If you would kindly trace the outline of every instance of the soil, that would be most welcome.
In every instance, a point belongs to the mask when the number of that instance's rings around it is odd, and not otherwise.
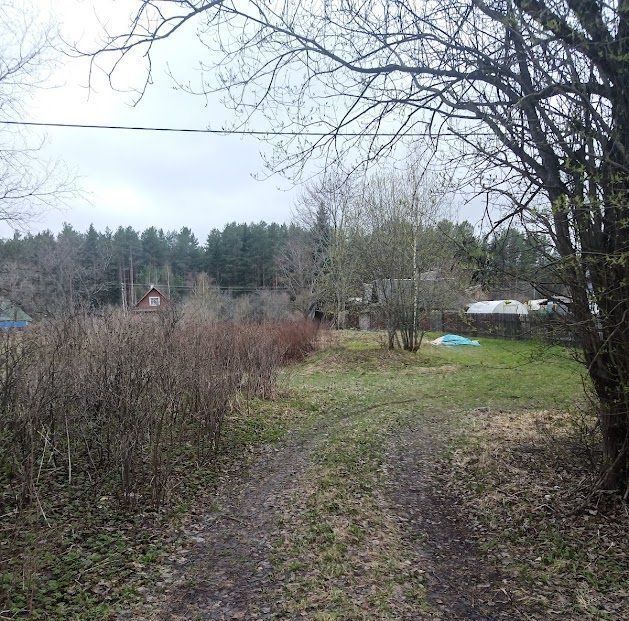
[[[435,611],[431,619],[483,621],[491,621],[505,619],[516,620],[530,618],[519,607],[509,589],[507,580],[492,561],[478,547],[467,524],[465,511],[440,483],[439,471],[443,463],[438,459],[439,443],[435,430],[443,428],[443,414],[422,417],[421,427],[409,430],[399,438],[389,452],[389,497],[398,517],[406,526],[405,532],[409,545],[414,546],[426,573],[426,589],[428,602]]]
[[[309,452],[307,437],[290,438],[280,446],[263,448],[245,471],[233,472],[223,480],[215,496],[221,500],[199,519],[186,527],[187,542],[183,542],[181,553],[171,556],[169,565],[164,568],[165,584],[160,592],[135,610],[121,616],[136,620],[185,621],[219,621],[244,619],[249,620],[273,618],[273,603],[265,598],[272,590],[271,553],[278,526],[278,511],[284,500],[291,495],[294,483],[307,464]]]
[[[320,429],[309,436],[290,437],[280,445],[261,450],[245,473],[241,471],[226,477],[217,493],[221,505],[200,514],[186,529],[187,541],[164,568],[165,579],[161,588],[134,610],[119,616],[136,620],[209,621],[240,619],[249,621],[280,618],[281,602],[276,601],[280,590],[272,566],[273,546],[278,537],[283,508],[299,489],[300,477],[318,443],[325,441],[325,434]],[[438,414],[423,421],[421,426],[408,430],[389,447],[384,470],[387,474],[386,495],[390,510],[401,525],[407,543],[421,560],[426,577],[426,595],[431,612],[418,608],[412,619],[417,621],[458,620],[485,621],[507,619],[516,620],[530,618],[519,609],[495,565],[479,550],[466,526],[466,518],[453,499],[443,492],[435,474],[440,446],[433,431],[443,422],[443,416]]]

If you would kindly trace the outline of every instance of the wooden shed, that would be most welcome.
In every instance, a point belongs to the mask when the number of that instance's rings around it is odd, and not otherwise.
[[[171,304],[170,299],[154,286],[152,286],[135,305],[132,310],[135,312],[156,312],[168,308]]]

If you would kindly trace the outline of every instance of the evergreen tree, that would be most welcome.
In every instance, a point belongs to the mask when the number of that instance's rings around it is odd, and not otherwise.
[[[222,273],[222,234],[220,230],[216,229],[212,229],[206,240],[204,251],[203,263],[203,267],[206,273],[217,283],[221,283]]]
[[[12,291],[36,315],[76,308],[77,304],[93,307],[109,304],[133,304],[150,284],[155,284],[175,298],[185,294],[200,272],[206,272],[211,280],[220,286],[248,289],[278,285],[278,259],[287,243],[289,232],[288,225],[262,222],[248,224],[228,223],[222,230],[212,229],[202,248],[190,227],[167,232],[152,226],[138,232],[132,227],[118,227],[115,232],[107,229],[101,234],[92,224],[84,234],[67,224],[57,236],[48,231],[26,236],[16,233],[9,239],[0,239],[0,295]],[[36,300],[42,300],[47,295],[46,309],[36,307]],[[290,230],[302,230],[292,224]]]
[[[172,253],[172,267],[175,274],[186,280],[190,279],[201,268],[201,251],[196,237],[188,227],[183,227],[175,236],[173,240]]]
[[[167,240],[163,230],[152,226],[142,232],[140,237],[142,248],[142,280],[145,285],[158,284],[161,271],[169,257],[169,249]]]

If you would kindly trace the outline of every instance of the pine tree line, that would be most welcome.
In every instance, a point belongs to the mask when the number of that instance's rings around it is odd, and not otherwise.
[[[24,235],[16,232],[12,238],[0,240],[0,293],[18,301],[30,312],[41,315],[73,310],[79,305],[100,306],[108,304],[133,304],[144,289],[152,284],[161,287],[177,300],[192,288],[199,273],[207,273],[214,285],[241,290],[279,286],[278,257],[294,227],[283,224],[259,222],[250,224],[229,223],[222,230],[213,229],[202,245],[189,227],[183,227],[178,231],[167,231],[152,226],[140,232],[131,227],[120,227],[114,232],[108,229],[99,233],[92,224],[84,234],[66,223],[57,235],[49,231]]]
[[[132,306],[150,285],[156,285],[173,299],[180,300],[193,290],[200,274],[207,274],[206,282],[237,292],[286,287],[286,268],[281,259],[296,244],[309,248],[309,240],[322,243],[317,231],[323,224],[315,223],[312,228],[264,222],[246,224],[233,222],[210,232],[202,245],[188,226],[176,231],[166,231],[152,226],[140,232],[129,226],[100,232],[92,226],[85,232],[79,232],[67,223],[57,235],[49,231],[24,235],[16,232],[12,238],[0,240],[0,295],[8,297],[36,317],[72,312],[80,307],[98,308],[110,304]],[[453,257],[469,272],[472,281],[487,289],[511,282],[515,274],[521,278],[539,269],[539,247],[520,232],[513,229],[504,230],[484,240],[469,222],[457,223],[443,220],[436,227],[444,243],[452,244]],[[317,263],[316,253],[305,262]],[[353,295],[363,294],[358,285]]]

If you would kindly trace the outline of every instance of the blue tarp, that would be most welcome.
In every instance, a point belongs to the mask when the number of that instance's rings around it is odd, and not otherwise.
[[[18,329],[27,327],[30,322],[23,320],[14,321],[0,320],[0,330]]]
[[[471,340],[465,337],[453,334],[445,334],[441,339],[441,344],[447,346],[480,346],[479,342],[475,340]]]

